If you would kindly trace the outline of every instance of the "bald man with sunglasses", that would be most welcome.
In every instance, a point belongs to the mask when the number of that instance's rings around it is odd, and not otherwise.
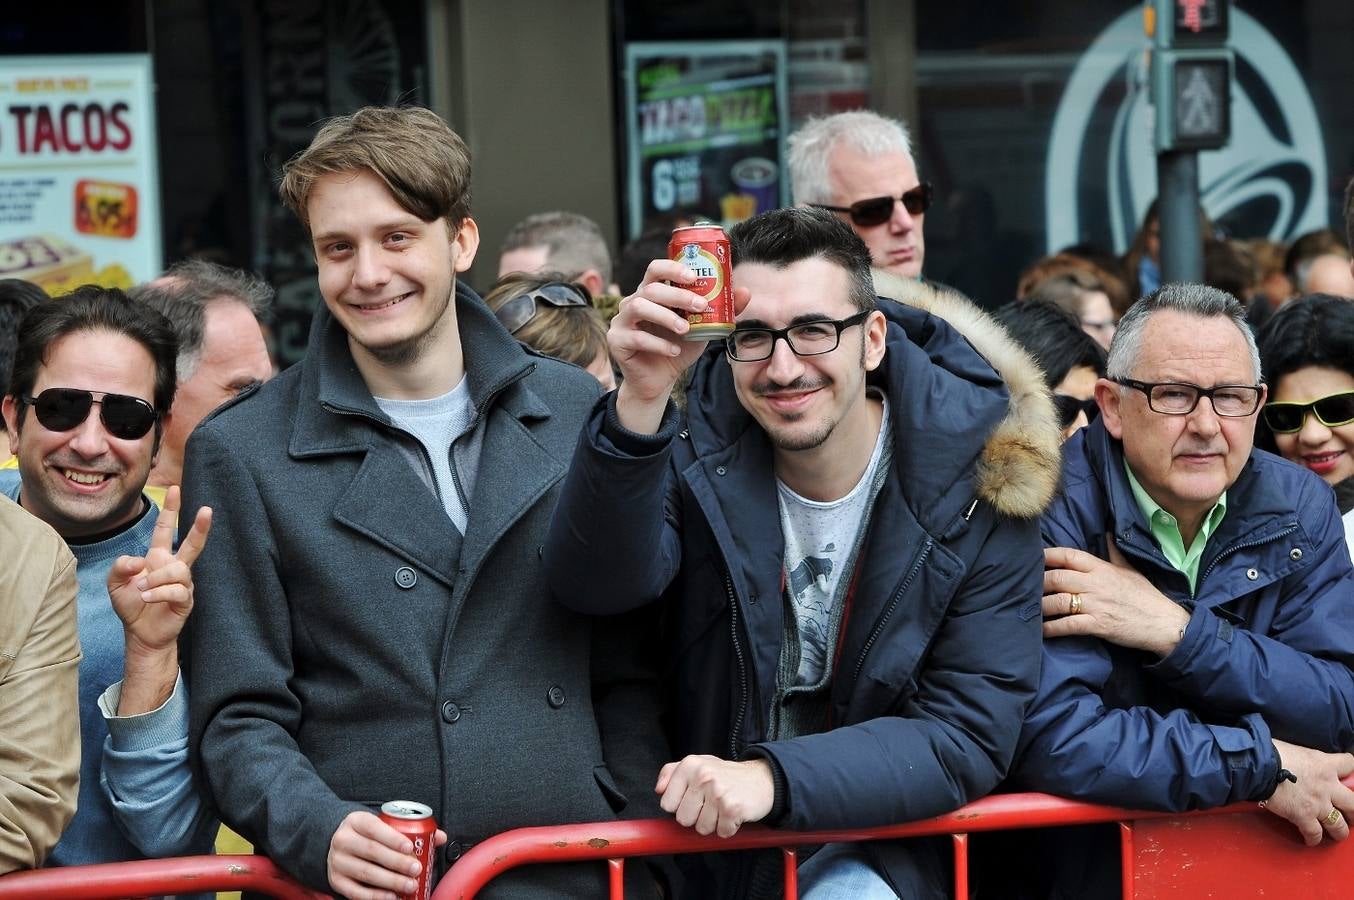
[[[795,204],[830,210],[847,222],[868,247],[875,267],[913,280],[921,277],[924,259],[923,218],[933,199],[933,186],[919,179],[906,125],[863,109],[810,119],[788,138],[788,165]]]
[[[0,408],[18,469],[0,471],[0,491],[53,528],[66,542],[76,559],[78,632],[84,655],[79,667],[81,766],[77,812],[49,857],[50,864],[75,865],[210,852],[217,825],[194,787],[187,754],[187,698],[179,672],[177,641],[194,603],[190,567],[206,543],[211,511],[202,508],[176,551],[179,487],[170,487],[159,510],[142,493],[157,454],[175,391],[176,339],[165,317],[116,290],[88,286],[32,308],[20,323],[12,378]],[[0,735],[10,729],[0,720]]]

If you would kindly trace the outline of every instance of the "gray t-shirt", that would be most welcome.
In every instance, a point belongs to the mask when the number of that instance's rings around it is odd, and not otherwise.
[[[777,478],[779,508],[784,547],[785,593],[795,617],[800,644],[799,663],[793,685],[816,685],[821,681],[833,649],[828,646],[835,604],[842,602],[848,586],[841,581],[850,578],[849,566],[871,505],[876,473],[880,464],[889,430],[889,405],[880,394],[872,391],[871,395],[883,401],[883,416],[880,431],[869,463],[855,486],[842,498],[826,503],[803,498]]]
[[[458,530],[464,535],[467,521],[467,511],[452,463],[452,443],[470,428],[474,413],[467,380],[464,376],[454,389],[440,396],[421,400],[395,400],[376,397],[375,402],[391,419],[396,426],[410,433],[423,445],[431,462],[438,493],[447,514]]]

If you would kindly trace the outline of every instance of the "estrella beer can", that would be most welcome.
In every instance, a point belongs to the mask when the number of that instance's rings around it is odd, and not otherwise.
[[[433,886],[433,862],[436,827],[430,806],[412,801],[390,801],[382,805],[379,818],[407,837],[413,845],[413,854],[421,865],[417,887],[414,892],[401,895],[401,900],[428,900]]]
[[[691,341],[703,341],[727,337],[734,330],[733,291],[731,281],[732,264],[728,237],[719,225],[702,224],[677,228],[673,231],[669,246],[669,258],[682,263],[697,274],[696,280],[686,285],[689,290],[706,298],[710,305],[704,313],[687,312],[687,317],[690,328],[683,339]]]

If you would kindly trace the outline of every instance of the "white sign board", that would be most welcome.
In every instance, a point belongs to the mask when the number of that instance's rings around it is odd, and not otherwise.
[[[152,67],[149,55],[10,57],[0,59],[0,278],[20,278],[34,282],[55,295],[87,282],[122,288],[157,276],[161,268],[161,233]]]

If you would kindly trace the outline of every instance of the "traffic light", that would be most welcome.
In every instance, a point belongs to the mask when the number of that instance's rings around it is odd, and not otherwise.
[[[1150,0],[1146,12],[1149,35],[1154,38],[1151,65],[1152,96],[1156,115],[1156,151],[1219,149],[1230,140],[1230,91],[1233,74],[1233,55],[1228,47],[1230,0]]]

